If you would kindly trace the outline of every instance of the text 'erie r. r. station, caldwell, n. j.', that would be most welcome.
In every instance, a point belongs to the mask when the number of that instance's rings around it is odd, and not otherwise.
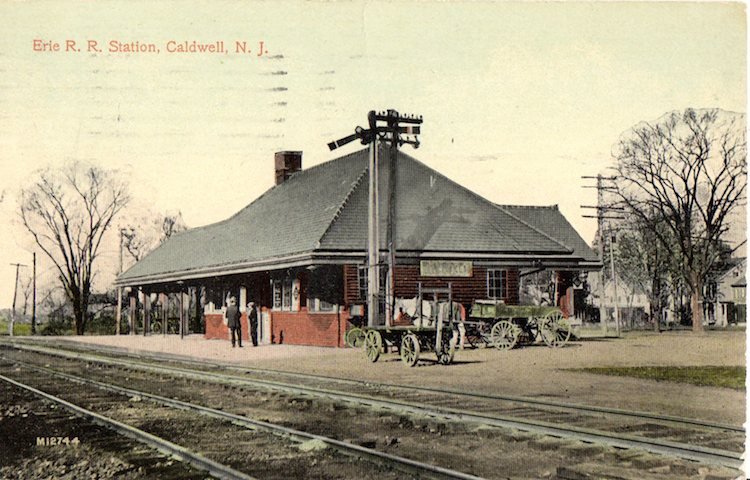
[[[264,40],[256,41],[235,40],[228,42],[221,40],[203,42],[195,40],[169,40],[161,43],[140,41],[126,41],[114,40],[104,41],[88,39],[83,41],[70,39],[60,41],[54,40],[33,39],[32,48],[33,52],[48,53],[119,53],[134,54],[138,53],[153,54],[167,53],[172,54],[236,54],[263,57],[269,54],[267,46]]]

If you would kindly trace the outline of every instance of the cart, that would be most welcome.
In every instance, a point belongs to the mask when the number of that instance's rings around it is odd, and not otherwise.
[[[396,350],[399,354],[402,361],[409,366],[416,365],[422,352],[435,352],[439,364],[446,365],[452,363],[458,334],[454,319],[452,297],[450,283],[448,288],[423,289],[419,283],[418,289],[417,312],[415,316],[408,319],[414,323],[410,325],[374,326],[362,326],[356,335],[361,338],[366,358],[372,362],[377,362],[381,354]],[[440,296],[447,296],[448,312],[447,319],[437,317],[430,319],[422,315],[422,307],[423,296],[431,294],[435,305],[439,304],[438,300]]]
[[[530,344],[540,340],[550,347],[555,348],[564,347],[571,335],[571,327],[558,307],[527,305],[506,305],[503,301],[489,300],[478,300],[473,303],[468,320],[464,322],[468,337],[478,338],[487,345],[502,350],[510,350],[517,345]]]

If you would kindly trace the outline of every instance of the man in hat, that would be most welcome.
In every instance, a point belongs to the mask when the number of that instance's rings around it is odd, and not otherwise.
[[[236,303],[236,298],[232,296],[228,299],[228,304],[225,315],[227,319],[227,325],[231,332],[231,337],[232,347],[235,348],[235,334],[240,348],[242,347],[241,340],[241,332],[240,313]]]
[[[255,302],[250,301],[247,306],[247,311],[249,334],[254,347],[258,345],[258,312],[255,306]]]

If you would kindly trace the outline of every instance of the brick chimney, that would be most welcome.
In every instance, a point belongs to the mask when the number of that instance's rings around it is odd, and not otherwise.
[[[302,151],[283,151],[275,153],[274,161],[275,167],[275,184],[278,185],[284,182],[293,174],[301,170],[302,168]]]

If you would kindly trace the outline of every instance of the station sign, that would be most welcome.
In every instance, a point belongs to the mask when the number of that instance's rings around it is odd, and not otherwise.
[[[473,273],[473,263],[469,261],[432,260],[422,260],[420,263],[420,276],[425,277],[471,277]]]

